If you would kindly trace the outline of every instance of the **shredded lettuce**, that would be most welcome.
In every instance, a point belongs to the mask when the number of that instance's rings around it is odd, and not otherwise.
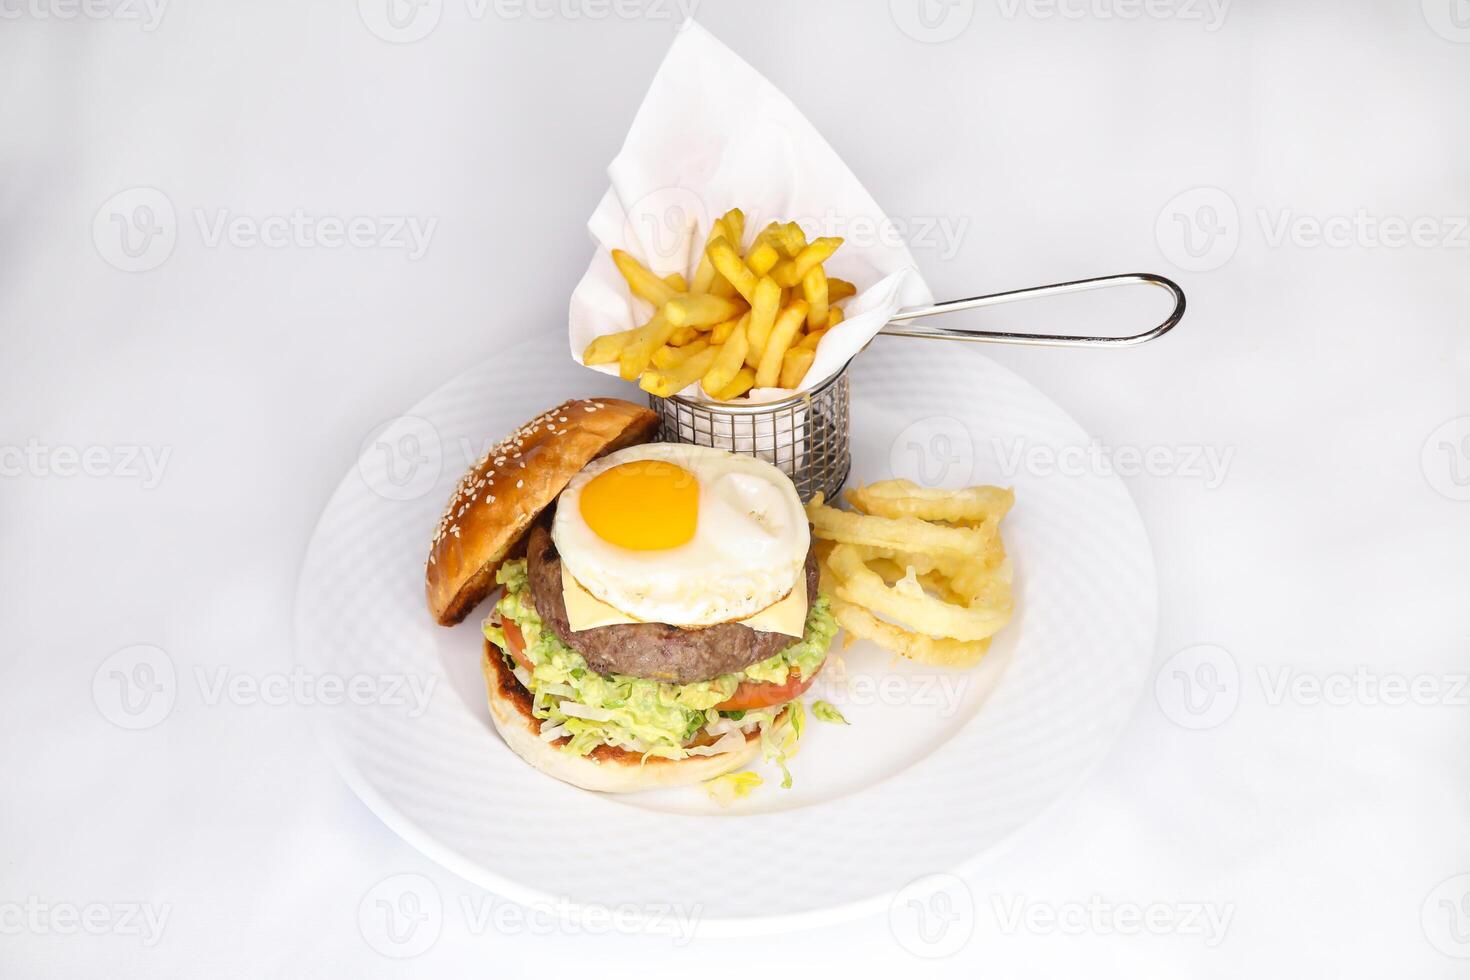
[[[710,797],[721,806],[728,806],[736,800],[746,797],[763,783],[763,779],[758,773],[751,771],[742,771],[722,775],[706,782],[706,790]]]
[[[763,759],[775,763],[784,774],[780,787],[788,790],[792,784],[792,778],[786,763],[797,754],[799,743],[804,727],[805,714],[803,705],[798,699],[789,703],[789,709],[772,724],[762,726],[760,735]]]
[[[502,618],[516,623],[525,641],[525,656],[534,667],[527,675],[535,716],[543,721],[542,730],[570,736],[565,750],[583,756],[603,743],[654,756],[679,760],[689,754],[685,745],[703,728],[715,736],[731,731],[761,730],[763,755],[780,765],[795,752],[801,722],[797,720],[793,737],[789,715],[776,725],[783,706],[723,714],[714,707],[729,698],[744,679],[783,684],[794,669],[804,681],[819,667],[838,627],[823,596],[810,605],[804,637],[780,653],[737,674],[726,674],[709,681],[678,685],[622,675],[601,675],[591,669],[580,654],[565,645],[543,624],[531,601],[525,561],[505,562],[496,575],[505,592],[495,607]],[[487,619],[483,634],[504,651],[504,630]],[[782,785],[790,786],[789,772]],[[799,702],[791,708],[800,713]]]
[[[816,700],[812,706],[812,715],[820,721],[846,725],[850,724],[836,707],[824,700]]]

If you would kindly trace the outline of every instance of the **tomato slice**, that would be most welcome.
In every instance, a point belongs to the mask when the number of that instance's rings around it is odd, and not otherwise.
[[[501,625],[506,641],[507,650],[516,662],[529,671],[534,671],[534,666],[524,653],[525,641],[523,635],[516,624],[509,620],[504,620]]]
[[[780,684],[743,680],[729,699],[717,705],[717,710],[728,711],[757,709],[784,703],[798,697],[812,685],[821,669],[821,665],[805,680],[800,679],[799,672],[792,668],[785,683]]]

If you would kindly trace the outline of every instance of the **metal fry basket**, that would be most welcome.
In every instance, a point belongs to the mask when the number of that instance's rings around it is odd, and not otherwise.
[[[1186,301],[1181,287],[1165,277],[1145,273],[1132,273],[1041,286],[944,302],[900,312],[878,333],[887,335],[993,343],[1065,347],[1128,347],[1151,341],[1172,329],[1183,317]],[[660,440],[719,448],[760,458],[777,466],[792,479],[803,502],[820,493],[831,500],[844,485],[851,468],[849,364],[813,388],[778,400],[754,403],[737,401],[717,403],[676,395],[666,398],[650,395],[649,404],[661,417]],[[1165,289],[1174,298],[1173,310],[1165,320],[1147,331],[1123,337],[999,332],[905,324],[914,319],[1049,296],[1129,285],[1144,285]]]
[[[804,503],[820,491],[829,499],[841,488],[850,470],[850,381],[845,367],[813,389],[778,401],[759,403],[708,403],[676,395],[668,398],[650,396],[650,405],[662,418],[660,440],[714,447],[754,456],[770,462],[791,477]]]

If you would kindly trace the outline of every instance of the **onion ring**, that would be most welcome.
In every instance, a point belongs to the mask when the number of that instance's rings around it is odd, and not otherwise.
[[[878,482],[848,490],[844,496],[852,505],[866,514],[896,519],[908,517],[953,523],[988,523],[996,526],[1014,504],[1014,494],[1011,490],[992,486],[978,486],[955,490],[944,490],[922,487],[907,480],[896,479]]]
[[[967,641],[931,637],[914,633],[879,619],[863,608],[838,598],[833,598],[831,609],[839,624],[851,635],[870,640],[913,661],[933,666],[966,668],[974,666],[988,650],[990,640]]]
[[[928,595],[916,579],[903,580],[892,586],[886,584],[879,574],[866,566],[860,553],[853,546],[839,545],[829,555],[829,565],[837,581],[834,591],[836,597],[881,615],[909,625],[919,634],[963,641],[979,641],[990,637],[1009,621],[1011,612],[1008,601],[1003,607],[953,603]]]
[[[994,538],[978,529],[937,525],[914,517],[887,518],[842,511],[814,500],[807,507],[807,514],[817,537],[845,544],[854,544],[898,550],[929,552],[960,557],[982,554],[988,550],[988,538]]]

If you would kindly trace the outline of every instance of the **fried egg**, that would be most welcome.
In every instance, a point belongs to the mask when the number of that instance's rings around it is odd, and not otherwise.
[[[717,449],[681,444],[658,443],[631,447],[596,460],[573,478],[560,497],[551,532],[565,572],[597,599],[638,620],[692,628],[743,619],[776,603],[800,583],[810,542],[806,516],[792,481],[771,463]]]

